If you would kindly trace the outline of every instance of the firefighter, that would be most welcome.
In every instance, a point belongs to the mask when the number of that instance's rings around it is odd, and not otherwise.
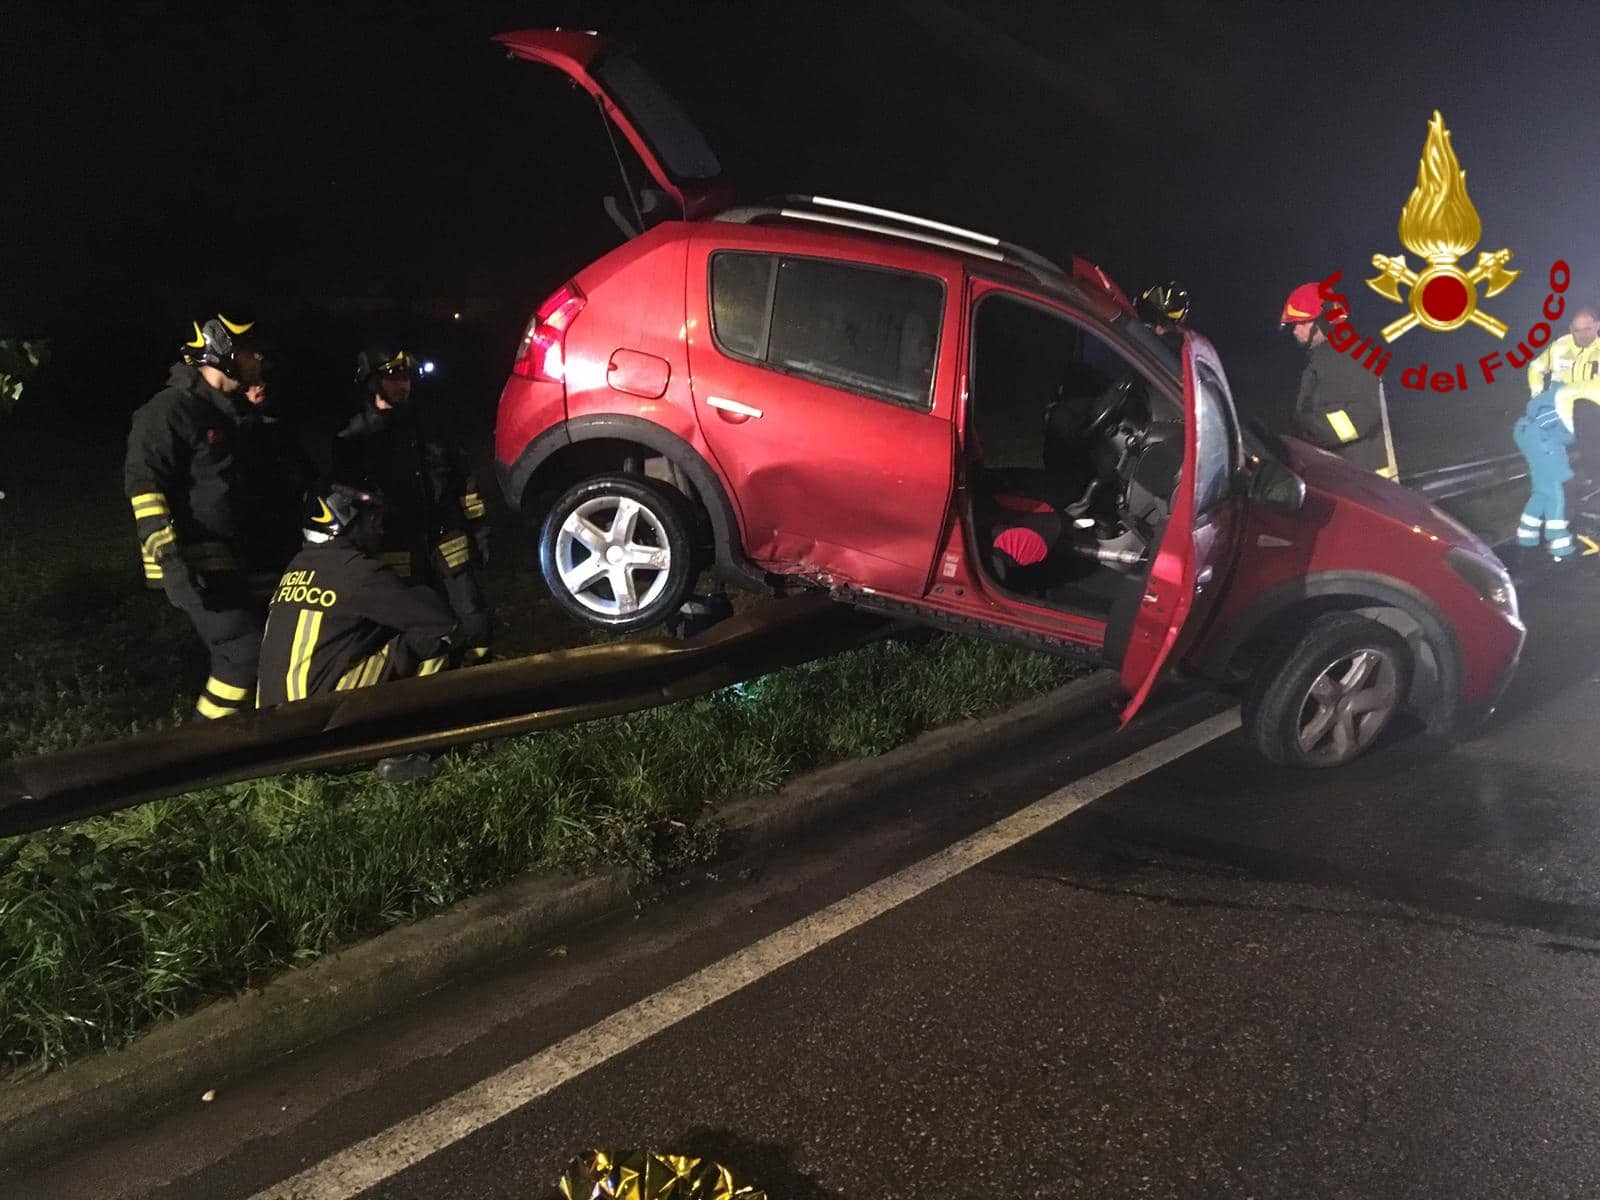
[[[1298,343],[1307,351],[1308,360],[1299,385],[1294,421],[1296,435],[1344,459],[1352,465],[1392,479],[1396,474],[1388,443],[1381,381],[1348,355],[1339,353],[1328,340],[1322,323],[1326,320],[1344,320],[1343,313],[1324,315],[1324,303],[1315,282],[1297,286],[1287,299],[1280,318],[1280,326],[1290,330]]]
[[[306,494],[319,474],[294,423],[275,411],[268,397],[267,374],[271,364],[264,345],[250,332],[234,339],[240,389],[250,402],[249,416],[242,425],[238,456],[239,480],[236,509],[240,522],[249,591],[263,606],[288,563],[300,548],[301,507]]]
[[[251,402],[242,400],[233,340],[251,327],[220,316],[193,325],[194,337],[182,346],[183,361],[172,366],[166,387],[134,412],[125,461],[124,487],[133,510],[147,587],[164,589],[170,603],[187,616],[210,654],[210,675],[194,709],[201,718],[214,719],[248,708],[254,686],[262,625],[258,606],[250,600],[242,569],[244,558],[239,520],[235,453]]]
[[[412,396],[418,360],[411,352],[371,345],[357,357],[357,380],[364,390],[363,408],[334,439],[333,465],[336,477],[384,496],[386,531],[382,548],[383,557],[401,577],[427,583],[443,593],[459,620],[463,666],[486,662],[490,654],[491,616],[478,573],[488,560],[488,529],[485,506],[463,454],[438,414]]]
[[[1190,300],[1187,288],[1173,280],[1164,284],[1151,285],[1142,292],[1135,303],[1135,309],[1140,319],[1159,335],[1165,335],[1185,325],[1189,314]]]
[[[405,678],[431,676],[450,666],[456,618],[444,601],[429,588],[407,584],[378,557],[383,535],[383,505],[379,496],[338,484],[315,488],[306,498],[302,551],[290,562],[272,595],[261,650],[261,677],[255,701],[262,708]],[[432,778],[438,769],[425,753],[386,757],[375,766],[375,774],[390,783]]]
[[[405,583],[378,555],[385,521],[384,502],[371,492],[336,484],[315,489],[307,496],[301,552],[290,561],[271,598],[261,652],[261,675],[257,703],[264,707],[413,676],[433,675],[447,665],[456,618],[446,603],[430,589]]]
[[[1530,399],[1524,414],[1513,426],[1513,441],[1528,463],[1531,492],[1519,521],[1517,540],[1519,547],[1536,548],[1543,541],[1552,559],[1559,562],[1572,555],[1575,549],[1565,509],[1565,483],[1574,476],[1567,452],[1574,440],[1573,432],[1562,419],[1557,408],[1558,394],[1566,389],[1554,382]]]

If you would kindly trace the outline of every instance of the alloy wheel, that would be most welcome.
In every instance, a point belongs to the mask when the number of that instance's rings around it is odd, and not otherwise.
[[[563,520],[556,539],[556,568],[562,585],[577,603],[597,615],[612,618],[631,615],[653,603],[667,587],[672,561],[669,537],[660,517],[639,501],[623,496],[597,496],[578,504]]]

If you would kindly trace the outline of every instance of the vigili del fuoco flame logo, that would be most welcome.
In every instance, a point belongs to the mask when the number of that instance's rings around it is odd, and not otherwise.
[[[1478,285],[1486,284],[1485,298],[1496,296],[1515,280],[1520,272],[1506,269],[1513,255],[1508,248],[1479,253],[1476,266],[1465,272],[1456,263],[1477,245],[1482,235],[1481,219],[1466,190],[1466,174],[1458,162],[1440,112],[1433,111],[1414,189],[1400,213],[1399,238],[1405,248],[1428,264],[1419,272],[1411,270],[1404,255],[1388,256],[1376,253],[1370,261],[1381,273],[1367,282],[1369,287],[1394,303],[1403,303],[1399,287],[1409,287],[1409,313],[1382,328],[1381,337],[1391,343],[1419,324],[1437,332],[1453,331],[1470,322],[1503,339],[1508,325],[1478,308]]]

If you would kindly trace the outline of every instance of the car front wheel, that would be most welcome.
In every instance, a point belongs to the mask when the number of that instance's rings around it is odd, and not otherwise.
[[[694,533],[686,500],[666,486],[646,477],[619,474],[595,477],[574,486],[557,499],[542,525],[539,541],[540,569],[557,603],[572,616],[593,627],[622,632],[658,625],[682,605],[694,581]]]
[[[1352,613],[1333,613],[1317,618],[1298,643],[1257,678],[1242,709],[1248,737],[1266,758],[1281,765],[1309,768],[1341,766],[1367,751],[1405,702],[1411,681],[1411,659],[1405,641],[1387,626]]]

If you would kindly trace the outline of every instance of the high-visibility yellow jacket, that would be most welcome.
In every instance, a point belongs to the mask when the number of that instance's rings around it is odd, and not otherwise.
[[[1555,402],[1555,410],[1569,431],[1574,429],[1574,408],[1577,401],[1587,400],[1600,405],[1600,379],[1595,382],[1586,384],[1573,383],[1561,386],[1556,389]]]
[[[1586,347],[1578,347],[1572,335],[1566,334],[1553,340],[1528,366],[1528,381],[1531,395],[1536,395],[1552,384],[1600,385],[1600,338],[1596,338]]]

